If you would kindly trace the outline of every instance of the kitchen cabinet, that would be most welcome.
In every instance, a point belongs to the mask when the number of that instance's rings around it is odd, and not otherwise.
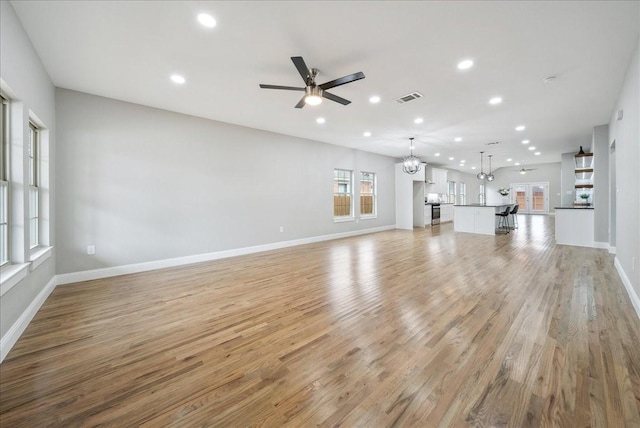
[[[427,184],[426,189],[427,193],[447,194],[447,181],[448,171],[444,169],[436,168],[431,167],[427,169],[426,174],[426,182]]]
[[[431,205],[425,205],[424,212],[424,222],[425,226],[431,226],[432,214],[432,212]]]
[[[454,221],[454,209],[453,204],[441,204],[441,211],[440,209],[441,215],[441,223]]]
[[[425,174],[426,166],[423,164],[422,163],[420,170],[414,174],[412,175],[413,181],[425,182]]]

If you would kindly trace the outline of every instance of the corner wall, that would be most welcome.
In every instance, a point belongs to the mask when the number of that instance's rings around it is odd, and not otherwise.
[[[640,122],[640,38],[629,63],[622,88],[609,122],[609,145],[615,142],[615,150],[616,214],[615,223],[616,237],[615,241],[616,249],[616,264],[626,286],[635,293],[636,312],[640,315],[640,185]],[[620,109],[624,112],[622,120],[617,120],[617,113]]]

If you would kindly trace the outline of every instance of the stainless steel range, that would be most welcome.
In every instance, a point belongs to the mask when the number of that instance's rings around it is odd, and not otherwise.
[[[431,225],[439,225],[440,223],[440,204],[431,204]]]

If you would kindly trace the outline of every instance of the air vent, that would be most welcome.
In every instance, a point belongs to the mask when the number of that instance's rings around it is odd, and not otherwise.
[[[396,98],[396,102],[400,104],[408,102],[423,97],[423,95],[418,92],[415,92],[408,94],[397,99]]]
[[[497,145],[501,143],[498,142],[488,142],[490,143],[486,143],[486,145]]]

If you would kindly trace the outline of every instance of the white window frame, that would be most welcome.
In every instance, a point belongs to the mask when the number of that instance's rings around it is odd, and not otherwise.
[[[447,202],[450,203],[455,203],[457,194],[456,193],[456,182],[454,181],[447,181]],[[451,190],[453,190],[453,194],[452,195]]]
[[[353,179],[354,175],[352,170],[341,169],[336,167],[334,170],[333,179],[334,193],[333,191],[334,199],[333,205],[334,215],[334,222],[352,221],[355,219],[354,206],[354,198]],[[343,196],[348,194],[349,198],[349,215],[337,216],[335,214],[335,207],[336,209],[335,200],[335,196]],[[336,190],[336,180],[340,179],[340,177],[336,176],[336,172],[348,173],[348,192],[339,192],[339,185]],[[340,183],[338,180],[338,185]]]
[[[31,121],[29,123],[29,138],[27,154],[29,159],[28,166],[28,191],[29,195],[28,199],[29,207],[29,249],[32,251],[40,245],[40,176],[40,130],[36,124]]]
[[[360,171],[360,197],[364,196],[372,196],[373,204],[372,213],[362,213],[362,205],[360,202],[360,219],[372,219],[377,218],[377,174],[373,172],[365,171]],[[372,192],[362,193],[362,183],[371,181],[372,185]],[[365,174],[368,174],[372,176],[371,180],[365,180]]]
[[[9,217],[10,209],[9,152],[9,100],[0,95],[1,106],[0,117],[0,214],[0,269],[11,264],[11,245],[10,228],[11,226]]]
[[[466,203],[466,183],[462,182],[459,182],[458,185],[459,189],[458,196],[458,204],[463,205],[467,204]]]

